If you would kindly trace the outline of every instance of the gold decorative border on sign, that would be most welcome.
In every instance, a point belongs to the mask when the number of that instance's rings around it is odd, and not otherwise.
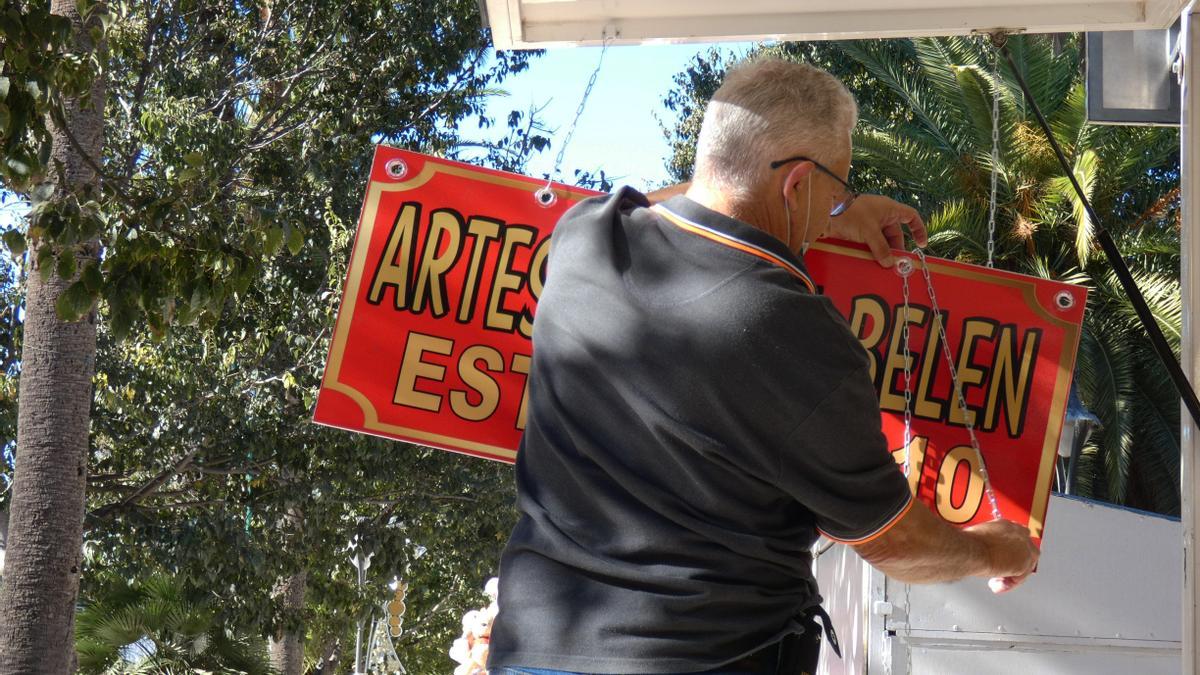
[[[927,266],[932,273],[1013,288],[1019,290],[1028,307],[1037,315],[1063,329],[1064,335],[1047,423],[1046,433],[1043,440],[1041,460],[1030,510],[1029,527],[1033,536],[1041,538],[1043,532],[1050,491],[1050,480],[1057,454],[1058,434],[1052,433],[1053,428],[1052,421],[1057,419],[1061,431],[1075,359],[1075,351],[1071,347],[1078,344],[1080,327],[1049,313],[1037,299],[1036,285],[1033,281],[1009,276],[1005,274],[995,275],[930,260]],[[823,251],[873,261],[874,257],[870,252],[856,248],[825,242],[815,242],[811,248]],[[912,256],[913,265],[920,269],[922,261]]]
[[[471,179],[500,186],[530,191],[537,184],[520,178],[494,175],[465,166],[451,165],[429,160],[418,174],[405,182],[393,183],[371,180],[368,185],[352,252],[340,311],[335,323],[335,329],[323,381],[323,388],[344,394],[357,404],[364,416],[363,428],[387,437],[399,437],[451,451],[465,451],[496,459],[515,460],[515,450],[382,422],[375,407],[366,395],[339,379],[350,328],[356,308],[381,199],[384,193],[409,191],[423,186],[441,174]],[[568,201],[576,202],[589,197],[561,188],[552,188],[558,197]]]

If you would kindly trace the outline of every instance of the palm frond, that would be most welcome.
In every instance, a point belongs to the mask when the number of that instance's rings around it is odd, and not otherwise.
[[[1133,398],[1137,451],[1135,455],[1138,463],[1139,473],[1144,482],[1139,488],[1153,500],[1155,510],[1177,516],[1180,508],[1180,398],[1164,368],[1145,341],[1138,339],[1133,348],[1136,387]]]
[[[1171,196],[1178,179],[1177,135],[1174,130],[1103,127],[1086,123],[1078,37],[1016,36],[1008,40],[1015,64],[1051,123],[1053,134],[1073,162],[1073,171],[1103,222],[1092,223],[1025,101],[1012,70],[1006,63],[993,73],[991,48],[972,38],[933,38],[883,46],[865,40],[838,46],[856,62],[856,88],[886,88],[907,108],[865,114],[856,137],[856,163],[878,185],[929,213],[930,249],[935,255],[980,264],[987,256],[992,92],[999,92],[1000,159],[995,248],[997,266],[1035,276],[1083,285],[1092,290],[1077,360],[1080,397],[1105,423],[1084,448],[1076,478],[1082,494],[1162,510],[1176,509],[1178,441],[1172,435],[1178,411],[1160,373],[1148,360],[1144,335],[1106,260],[1094,253],[1098,227],[1107,227],[1135,272],[1155,318],[1174,345],[1178,344],[1179,324],[1177,201]]]
[[[868,128],[856,132],[854,138],[856,162],[870,166],[896,180],[902,188],[929,194],[944,193],[954,185],[947,164],[939,160],[935,152],[914,140],[911,136],[888,133],[875,129]],[[930,171],[929,167],[938,167]]]
[[[941,149],[952,154],[959,154],[961,149],[951,136],[955,132],[949,129],[945,119],[947,115],[937,109],[933,94],[927,84],[918,77],[908,75],[894,62],[880,57],[874,50],[859,42],[839,43],[839,47],[849,56],[857,61],[882,83],[892,89],[910,108],[916,121],[923,130],[936,140]]]
[[[944,123],[960,129],[966,129],[970,120],[969,112],[963,104],[961,86],[957,78],[957,71],[962,64],[955,56],[947,40],[936,38],[913,39],[917,63],[928,86],[929,93],[935,97],[942,108],[942,116]]]
[[[1048,187],[1071,206],[1075,227],[1075,250],[1081,265],[1086,265],[1092,248],[1096,225],[1092,221],[1084,205],[1069,178],[1064,176],[1060,176],[1049,179]],[[1090,198],[1095,186],[1099,165],[1096,153],[1089,149],[1078,155],[1073,170],[1075,179],[1083,189],[1085,195]]]
[[[1084,404],[1100,418],[1102,427],[1095,436],[1098,462],[1096,468],[1102,468],[1106,497],[1121,502],[1126,496],[1133,443],[1133,418],[1128,394],[1134,389],[1132,367],[1128,347],[1110,327],[1105,326],[1105,318],[1098,318],[1094,312],[1085,318],[1085,329],[1082,333],[1076,367],[1076,380],[1080,397]]]

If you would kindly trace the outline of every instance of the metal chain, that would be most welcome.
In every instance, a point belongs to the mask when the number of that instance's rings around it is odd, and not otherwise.
[[[910,287],[909,278],[913,270],[912,260],[908,258],[902,258],[897,265],[897,272],[902,278],[903,313],[902,317],[903,325],[902,331],[904,367],[904,435],[903,439],[904,459],[903,472],[910,481],[913,468],[911,461],[912,427],[912,367],[910,331]],[[904,597],[905,675],[910,675],[912,670],[911,660],[912,654],[911,584],[903,583]]]
[[[949,344],[944,323],[938,320],[940,311],[924,250],[915,247],[914,252],[920,261],[922,272],[925,280],[933,314],[933,320],[937,325],[945,359],[949,372],[956,399],[962,411],[965,426],[979,465],[979,469],[993,518],[998,520],[1002,517],[980,446],[971,417],[971,411],[967,406]]]
[[[911,388],[912,370],[910,340],[910,324],[908,320],[910,309],[910,292],[909,277],[913,269],[911,259],[902,258],[897,265],[897,272],[902,277],[903,315],[903,326],[902,331],[904,367],[904,434],[902,447],[905,451],[903,466],[904,476],[910,477],[911,466],[910,459],[910,447],[912,439],[912,395]]]
[[[920,262],[931,306],[931,321],[936,325],[955,395],[961,409],[971,445],[976,455],[985,490],[994,520],[1002,517],[982,453],[967,406],[949,344],[944,323],[940,318],[941,314],[927,260],[923,250],[916,248],[914,252]],[[903,471],[907,479],[914,468],[911,463],[912,425],[912,380],[911,329],[909,321],[911,291],[909,278],[913,270],[913,264],[911,258],[902,258],[895,267],[902,279],[903,323],[902,329],[904,377],[904,456]],[[912,639],[913,622],[912,615],[911,584],[904,583],[903,590],[905,675],[911,675],[913,646]],[[989,237],[989,263],[992,242]]]
[[[905,619],[905,675],[912,675],[912,655],[913,651],[912,636],[912,621],[911,584],[905,582],[904,587]]]
[[[561,167],[567,149],[573,137],[579,121],[589,99],[600,73],[606,52],[613,39],[607,32],[604,36],[601,51],[596,65],[591,74],[567,132],[556,156],[552,171],[548,176],[546,185],[537,192],[542,193],[550,193],[552,182],[560,177]]]
[[[993,92],[992,103],[992,134],[990,192],[987,249],[987,267],[992,268],[994,264],[995,236],[999,170],[1000,157],[999,150],[1000,143],[999,124],[1000,77],[998,56],[996,50],[991,51],[991,60],[992,88]]]

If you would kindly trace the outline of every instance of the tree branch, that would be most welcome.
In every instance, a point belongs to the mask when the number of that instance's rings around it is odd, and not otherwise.
[[[159,4],[157,11],[147,25],[146,34],[143,40],[142,50],[145,56],[133,94],[133,102],[130,108],[129,118],[130,122],[129,129],[136,129],[137,122],[144,99],[146,84],[150,72],[157,63],[152,54],[156,46],[154,40],[155,35],[163,16],[163,5]],[[136,162],[139,155],[137,137],[136,133],[131,133],[131,146],[128,150],[128,158],[124,178],[125,182],[130,180],[136,167]],[[172,17],[168,24],[173,24],[178,14],[178,4],[173,2]],[[148,0],[147,7],[151,4]]]
[[[199,500],[197,501],[181,502],[165,504],[143,505],[137,505],[135,508],[152,511],[162,509],[182,509],[206,506],[227,505],[228,502],[221,500]]]
[[[173,464],[162,471],[119,502],[102,506],[88,515],[93,518],[102,519],[116,511],[128,508],[155,491],[171,478],[190,464],[200,449],[198,447],[191,450]]]

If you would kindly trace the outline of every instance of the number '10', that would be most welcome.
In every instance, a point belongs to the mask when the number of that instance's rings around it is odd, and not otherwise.
[[[957,524],[967,523],[974,519],[982,503],[985,487],[976,452],[970,445],[961,445],[953,448],[943,457],[937,471],[937,480],[934,495],[934,507],[939,516],[949,522]],[[918,491],[922,486],[921,478],[924,473],[928,438],[919,436],[911,439],[907,450],[903,448],[893,451],[893,457],[897,463],[903,465],[907,454],[910,458],[907,480],[914,495],[921,498]]]

